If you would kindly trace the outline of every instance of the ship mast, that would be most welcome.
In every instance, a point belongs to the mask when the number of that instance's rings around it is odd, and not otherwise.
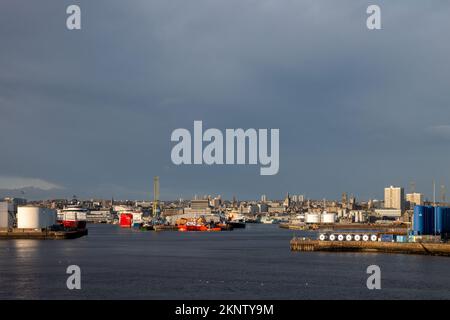
[[[155,176],[153,180],[153,190],[154,194],[153,205],[153,211],[152,213],[154,218],[156,216],[157,208],[158,210],[159,194],[159,177],[157,176]]]

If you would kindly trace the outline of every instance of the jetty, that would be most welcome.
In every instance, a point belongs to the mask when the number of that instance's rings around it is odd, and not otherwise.
[[[344,224],[337,223],[329,224],[324,223],[312,224],[295,224],[285,223],[283,224],[279,224],[280,228],[303,231],[303,230],[308,231],[310,230],[317,231],[347,230],[383,230],[386,234],[386,232],[390,232],[396,234],[406,234],[408,226],[404,224],[358,224],[360,223]]]
[[[396,242],[366,241],[329,241],[313,240],[305,238],[300,238],[294,237],[290,242],[290,247],[291,251],[317,251],[340,252],[367,252],[390,253],[415,254],[445,256],[450,256],[450,243],[435,243],[413,242],[404,243]]]
[[[178,229],[178,227],[174,225],[153,225],[153,230],[156,231],[177,231]]]
[[[22,229],[16,228],[8,229],[4,229],[0,229],[0,239],[26,239],[47,240],[51,240],[74,239],[79,238],[89,234],[87,229],[71,230],[54,231],[43,229]]]

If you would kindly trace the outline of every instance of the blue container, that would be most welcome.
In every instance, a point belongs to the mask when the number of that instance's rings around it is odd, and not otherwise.
[[[413,225],[413,229],[414,235],[431,235],[435,234],[435,211],[433,206],[415,206],[414,208]]]
[[[390,234],[385,234],[381,235],[381,241],[384,242],[393,242],[395,239],[394,235]]]

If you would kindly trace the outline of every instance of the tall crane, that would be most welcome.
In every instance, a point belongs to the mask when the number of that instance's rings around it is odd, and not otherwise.
[[[156,216],[156,212],[157,212],[159,204],[159,177],[157,176],[155,176],[153,180],[153,190],[154,194],[153,205],[153,211],[152,213],[154,217]]]

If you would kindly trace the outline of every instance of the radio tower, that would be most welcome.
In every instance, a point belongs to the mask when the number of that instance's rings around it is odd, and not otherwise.
[[[156,213],[158,209],[159,195],[159,177],[157,176],[155,176],[153,180],[154,197],[153,202],[153,211],[152,213],[155,218],[156,214]]]

